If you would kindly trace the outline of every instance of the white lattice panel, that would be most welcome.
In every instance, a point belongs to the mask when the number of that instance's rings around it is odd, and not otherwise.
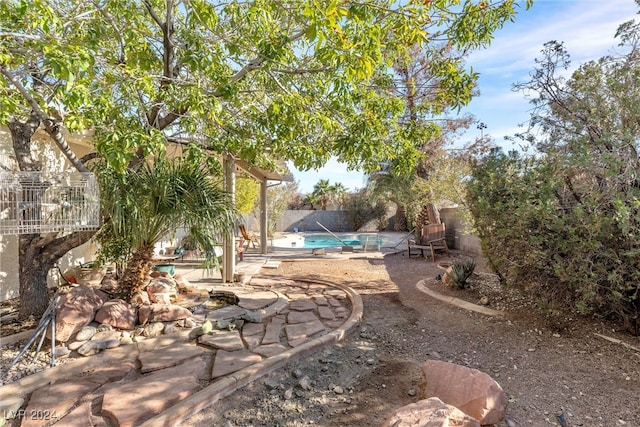
[[[99,191],[95,176],[90,173],[71,172],[49,173],[37,172],[5,171],[0,173],[0,235],[12,234],[66,232],[94,229],[99,227]]]

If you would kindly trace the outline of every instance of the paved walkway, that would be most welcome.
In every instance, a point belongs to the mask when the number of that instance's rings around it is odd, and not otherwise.
[[[209,299],[210,292],[235,297],[237,303],[217,310],[210,310],[204,305],[194,312],[195,328],[103,351],[95,356],[78,359],[27,377],[0,388],[0,420],[7,417],[23,426],[63,425],[70,426],[105,425],[130,426],[171,426],[293,359],[339,341],[361,321],[363,308],[361,298],[350,288],[315,280],[311,282],[251,278],[259,269],[277,266],[277,262],[256,254],[238,265],[245,274],[245,286],[227,285],[205,276],[188,262],[177,263],[177,273],[185,275],[191,283],[199,287],[203,298]],[[214,325],[212,331],[202,330],[206,324]]]

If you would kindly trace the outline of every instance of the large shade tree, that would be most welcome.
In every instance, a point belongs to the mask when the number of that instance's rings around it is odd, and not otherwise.
[[[516,15],[516,0],[482,2],[451,0],[416,2],[374,0],[351,2],[254,0],[245,2],[154,0],[131,1],[11,0],[0,4],[0,102],[0,123],[25,123],[30,130],[43,124],[77,169],[85,167],[65,146],[60,129],[93,128],[97,152],[110,168],[123,174],[140,167],[173,144],[182,145],[181,155],[196,162],[214,152],[268,168],[276,157],[292,161],[300,169],[319,167],[332,155],[354,168],[376,170],[381,160],[416,159],[416,147],[404,138],[390,138],[405,101],[378,89],[378,83],[388,81],[391,64],[410,47],[419,45],[428,50],[445,41],[462,51],[489,42],[492,32]],[[29,300],[44,293],[43,278],[25,274],[40,255],[33,245],[42,245],[40,235],[20,245],[22,297]],[[434,70],[447,84],[443,97],[458,98],[467,91],[465,71],[444,61]],[[29,152],[30,134],[20,139],[16,152]],[[32,314],[43,312],[43,303],[32,301]],[[20,168],[36,168],[35,162],[25,162]],[[56,252],[42,269],[58,256]]]
[[[409,225],[414,225],[419,232],[421,224],[415,224],[417,215],[426,203],[431,212],[435,211],[434,203],[445,199],[444,194],[436,194],[432,183],[437,181],[439,177],[433,177],[442,169],[440,164],[446,157],[444,149],[453,139],[458,131],[468,128],[473,121],[470,116],[458,114],[460,108],[468,103],[477,92],[475,86],[478,75],[470,69],[465,71],[465,58],[467,51],[454,49],[452,45],[444,44],[437,48],[424,50],[417,46],[408,51],[406,55],[396,58],[393,69],[395,78],[379,89],[391,93],[404,101],[404,109],[398,121],[398,126],[390,136],[413,144],[415,158],[403,157],[384,162],[381,172],[370,174],[368,185],[374,198],[389,201],[396,205],[396,213],[394,227],[395,231],[406,231]],[[439,71],[444,65],[457,68],[461,78],[451,81]],[[457,96],[449,96],[452,91]],[[457,89],[451,91],[452,86]]]

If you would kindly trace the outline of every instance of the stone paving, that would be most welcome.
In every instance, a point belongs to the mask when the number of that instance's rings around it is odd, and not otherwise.
[[[358,295],[349,289],[324,283],[253,278],[246,286],[214,288],[222,293],[236,295],[238,303],[218,310],[202,309],[194,313],[198,328],[119,347],[96,355],[68,363],[25,378],[0,388],[0,419],[9,418],[10,425],[33,426],[62,425],[67,426],[101,426],[174,425],[187,416],[294,358],[339,340],[361,320],[362,305]],[[215,329],[203,335],[200,325],[209,321]]]

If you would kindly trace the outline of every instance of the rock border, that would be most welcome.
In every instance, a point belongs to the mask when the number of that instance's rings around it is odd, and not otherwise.
[[[416,284],[416,288],[420,291],[435,299],[466,310],[480,313],[488,316],[497,317],[505,317],[506,313],[502,311],[492,309],[474,304],[455,297],[446,296],[430,289],[425,284],[429,279],[423,279]]]
[[[323,347],[335,344],[342,340],[361,323],[364,309],[361,296],[350,287],[327,281],[297,277],[291,278],[291,280],[309,283],[318,283],[340,289],[346,293],[351,303],[352,308],[350,317],[338,328],[320,337],[311,340],[301,345],[226,376],[176,404],[170,408],[142,423],[139,427],[175,426],[196,413],[201,411],[214,404],[220,399],[229,395],[252,382],[295,359],[311,353]]]

